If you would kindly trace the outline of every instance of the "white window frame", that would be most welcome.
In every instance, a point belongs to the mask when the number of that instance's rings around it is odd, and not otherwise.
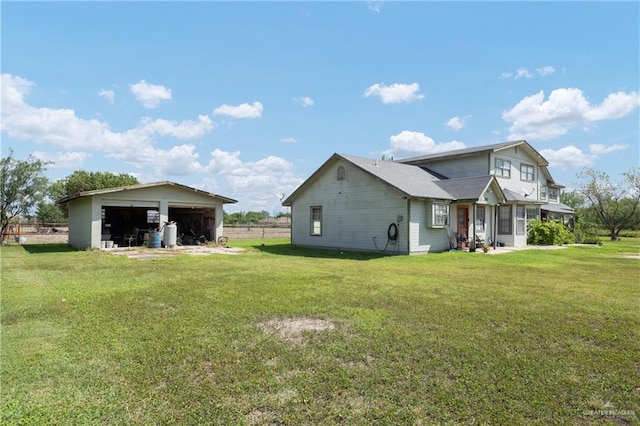
[[[511,161],[498,158],[496,158],[495,161],[495,175],[498,176],[508,178],[512,177],[511,176]]]
[[[479,232],[484,232],[485,230],[486,211],[485,206],[481,205],[476,205],[475,212],[475,218],[474,216],[475,224],[475,230]]]
[[[520,167],[520,178],[522,181],[533,182],[535,181],[535,167],[529,164],[522,163]]]
[[[448,203],[440,202],[433,202],[431,205],[431,216],[428,220],[427,226],[431,228],[442,228],[449,224],[449,213],[450,211]]]
[[[513,226],[512,205],[499,205],[498,208],[498,235],[511,235],[512,233]],[[508,225],[506,230],[504,225]]]
[[[547,185],[542,185],[540,191],[540,200],[542,200],[546,201],[547,199],[547,195],[548,189]]]
[[[516,205],[516,235],[522,235],[526,233],[526,207],[523,205]]]
[[[559,202],[560,194],[560,190],[557,188],[549,188],[549,202]]]
[[[322,206],[310,206],[310,236],[322,236]]]

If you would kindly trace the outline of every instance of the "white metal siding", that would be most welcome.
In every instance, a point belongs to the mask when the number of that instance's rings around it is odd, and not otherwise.
[[[427,221],[431,204],[423,200],[414,200],[411,202],[410,223],[409,227],[410,231],[410,240],[411,254],[445,251],[449,249],[449,242],[445,228],[427,228]]]
[[[448,178],[468,177],[483,176],[489,174],[489,169],[488,156],[484,154],[480,156],[444,159],[424,164],[430,169]]]
[[[316,247],[370,251],[382,250],[386,247],[386,252],[408,253],[407,227],[405,224],[408,219],[408,202],[398,190],[380,181],[348,162],[339,161],[328,168],[326,172],[316,177],[314,183],[294,200],[292,207],[292,243],[296,245]],[[322,236],[310,236],[310,210],[312,206],[322,206]],[[398,239],[395,246],[388,245],[387,231],[391,223],[397,223],[398,216],[402,216],[403,221],[398,224]],[[344,166],[346,174],[345,180],[337,181],[337,170],[339,166]]]
[[[81,249],[91,248],[91,232],[92,228],[91,224],[92,220],[92,204],[90,198],[82,198],[74,200],[69,203],[69,216],[68,220],[69,226],[69,234],[68,241],[71,246]]]

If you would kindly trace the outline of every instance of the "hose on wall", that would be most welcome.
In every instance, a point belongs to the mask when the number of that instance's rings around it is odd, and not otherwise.
[[[383,249],[378,248],[376,240],[377,237],[373,236],[373,241],[377,251],[381,252],[385,252],[390,245],[392,248],[392,253],[398,250],[397,239],[398,241],[398,227],[396,223],[391,223],[387,230],[387,241]]]

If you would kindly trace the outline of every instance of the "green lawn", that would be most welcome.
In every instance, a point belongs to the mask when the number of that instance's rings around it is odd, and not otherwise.
[[[243,255],[178,256],[144,260],[124,258],[99,251],[73,251],[61,245],[2,246],[1,424],[291,424],[499,424],[637,424],[640,420],[640,260],[623,256],[640,252],[640,239],[625,239],[619,242],[549,251],[530,250],[498,255],[457,252],[416,256],[385,256],[292,248],[285,240],[243,241],[232,242],[249,250]],[[293,332],[270,327],[276,319],[281,326],[288,320],[323,320],[328,329]]]

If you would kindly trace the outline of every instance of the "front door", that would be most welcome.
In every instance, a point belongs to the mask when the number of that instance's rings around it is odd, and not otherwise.
[[[468,240],[468,237],[469,207],[465,205],[463,206],[458,206],[457,211],[457,235],[459,241],[464,241]]]

